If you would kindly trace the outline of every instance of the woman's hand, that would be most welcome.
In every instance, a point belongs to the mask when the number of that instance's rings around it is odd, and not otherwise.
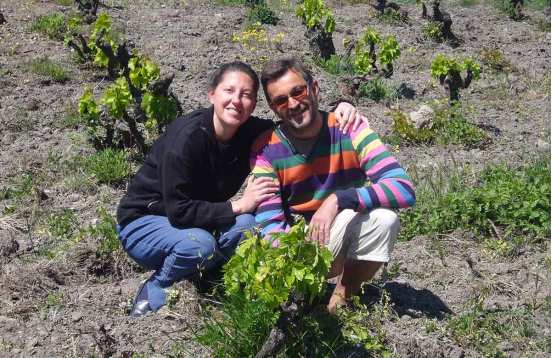
[[[273,179],[266,177],[262,177],[256,178],[252,176],[248,180],[244,193],[240,199],[231,202],[233,211],[236,214],[240,214],[252,212],[255,210],[260,203],[271,198],[279,190],[279,186]]]
[[[340,102],[335,111],[336,119],[338,123],[340,130],[344,133],[348,133],[349,129],[356,130],[362,121],[368,124],[367,118],[360,113],[352,104],[345,102]]]

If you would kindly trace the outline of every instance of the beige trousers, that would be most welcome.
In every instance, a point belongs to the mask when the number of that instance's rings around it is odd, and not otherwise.
[[[335,257],[341,253],[345,254],[349,259],[382,262],[388,262],[400,227],[398,215],[394,211],[383,208],[375,208],[368,212],[359,213],[349,209],[342,210],[336,217],[332,225],[330,232],[330,241],[327,246]]]

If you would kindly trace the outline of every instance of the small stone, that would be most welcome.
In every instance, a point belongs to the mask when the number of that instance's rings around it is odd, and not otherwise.
[[[37,332],[40,337],[47,337],[49,335],[49,331],[46,329],[42,327],[40,327]]]
[[[74,312],[71,314],[71,318],[72,322],[77,322],[82,319],[83,316],[82,313],[78,312]]]
[[[26,347],[27,349],[31,349],[39,345],[39,341],[37,337],[30,337],[27,342]]]
[[[551,147],[549,142],[541,139],[538,139],[536,143],[537,150],[543,152],[549,152]]]
[[[409,113],[410,119],[418,129],[432,126],[435,115],[432,108],[426,105],[422,105],[418,111],[414,111]]]
[[[30,111],[34,111],[39,109],[39,106],[40,102],[36,99],[31,99],[26,103],[25,108],[26,109]]]

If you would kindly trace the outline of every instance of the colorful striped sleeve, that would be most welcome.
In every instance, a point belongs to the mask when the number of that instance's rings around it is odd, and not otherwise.
[[[415,194],[413,185],[410,178],[381,141],[378,135],[363,122],[357,130],[350,132],[352,143],[360,161],[361,166],[370,182],[367,186],[359,188],[350,188],[336,192],[340,209],[349,208],[358,211],[362,211],[377,207],[392,208],[404,208],[415,205]]]
[[[263,237],[270,238],[271,233],[284,232],[288,230],[289,226],[286,220],[280,193],[278,192],[275,196],[260,203],[257,208],[255,217],[256,223],[260,226]],[[250,159],[250,163],[252,170],[252,174],[256,177],[269,177],[278,182],[278,177],[267,155],[266,150],[269,144],[271,131],[259,137],[253,145]]]

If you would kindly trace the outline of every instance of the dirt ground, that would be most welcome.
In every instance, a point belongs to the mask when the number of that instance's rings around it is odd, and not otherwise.
[[[97,208],[103,207],[113,214],[125,188],[90,184],[81,173],[69,173],[63,163],[93,152],[83,128],[65,123],[69,107],[77,102],[87,84],[98,94],[107,84],[100,71],[73,61],[71,51],[60,42],[27,30],[35,17],[55,11],[67,12],[71,8],[46,0],[0,1],[0,9],[7,21],[0,29],[0,188],[18,185],[27,174],[33,178],[30,193],[15,206],[13,199],[0,199],[0,357],[164,356],[208,357],[210,352],[193,341],[201,325],[201,297],[187,281],[178,285],[181,295],[175,304],[157,314],[134,320],[127,315],[139,282],[149,276],[119,254],[108,258],[95,256],[95,242],[72,241],[54,259],[39,253],[52,239],[44,230],[45,217],[66,208],[76,212],[79,228],[98,222]],[[462,103],[471,122],[485,126],[492,141],[480,149],[457,146],[402,146],[394,151],[407,170],[414,168],[419,172],[445,172],[468,164],[475,172],[492,163],[520,164],[550,151],[550,32],[539,30],[539,21],[550,21],[550,11],[527,10],[528,19],[516,23],[485,2],[464,8],[454,1],[443,1],[443,7],[452,14],[454,33],[462,40],[458,49],[423,39],[422,20],[415,5],[403,5],[409,12],[410,24],[388,24],[376,19],[368,4],[348,5],[346,1],[333,1],[337,25],[334,40],[338,52],[343,52],[342,38],[360,34],[365,26],[376,27],[383,36],[394,33],[403,51],[390,81],[396,85],[403,83],[416,92],[413,98],[380,103],[362,99],[358,104],[378,134],[391,133],[390,107],[411,111],[426,103],[443,97],[443,90],[430,76],[430,63],[436,53],[481,58],[483,49],[500,49],[512,70],[499,74],[483,66],[482,78],[462,92]],[[397,242],[392,263],[393,275],[365,293],[368,300],[379,300],[383,290],[389,297],[392,313],[385,322],[386,343],[395,357],[474,357],[483,355],[474,348],[460,344],[442,331],[450,317],[468,312],[471,300],[484,295],[483,308],[508,313],[530,307],[534,334],[532,344],[523,346],[514,341],[501,343],[500,350],[504,356],[550,357],[550,247],[529,247],[512,259],[490,253],[469,233],[456,232],[436,238],[418,237],[409,242]],[[231,36],[244,30],[246,8],[218,5],[210,0],[105,1],[116,6],[100,9],[109,13],[124,37],[133,41],[137,49],[159,63],[163,73],[176,73],[172,87],[186,111],[207,105],[206,87],[208,75],[217,65],[239,57],[258,65],[254,54],[231,42]],[[289,6],[278,6],[279,25],[269,27],[270,36],[283,31],[282,51],[311,61],[303,27]],[[67,67],[72,77],[66,83],[56,83],[26,70],[25,62],[45,55]],[[341,97],[337,79],[312,66],[322,88],[322,108]],[[256,115],[273,118],[264,98],[257,105]],[[272,49],[271,57],[284,54]]]

